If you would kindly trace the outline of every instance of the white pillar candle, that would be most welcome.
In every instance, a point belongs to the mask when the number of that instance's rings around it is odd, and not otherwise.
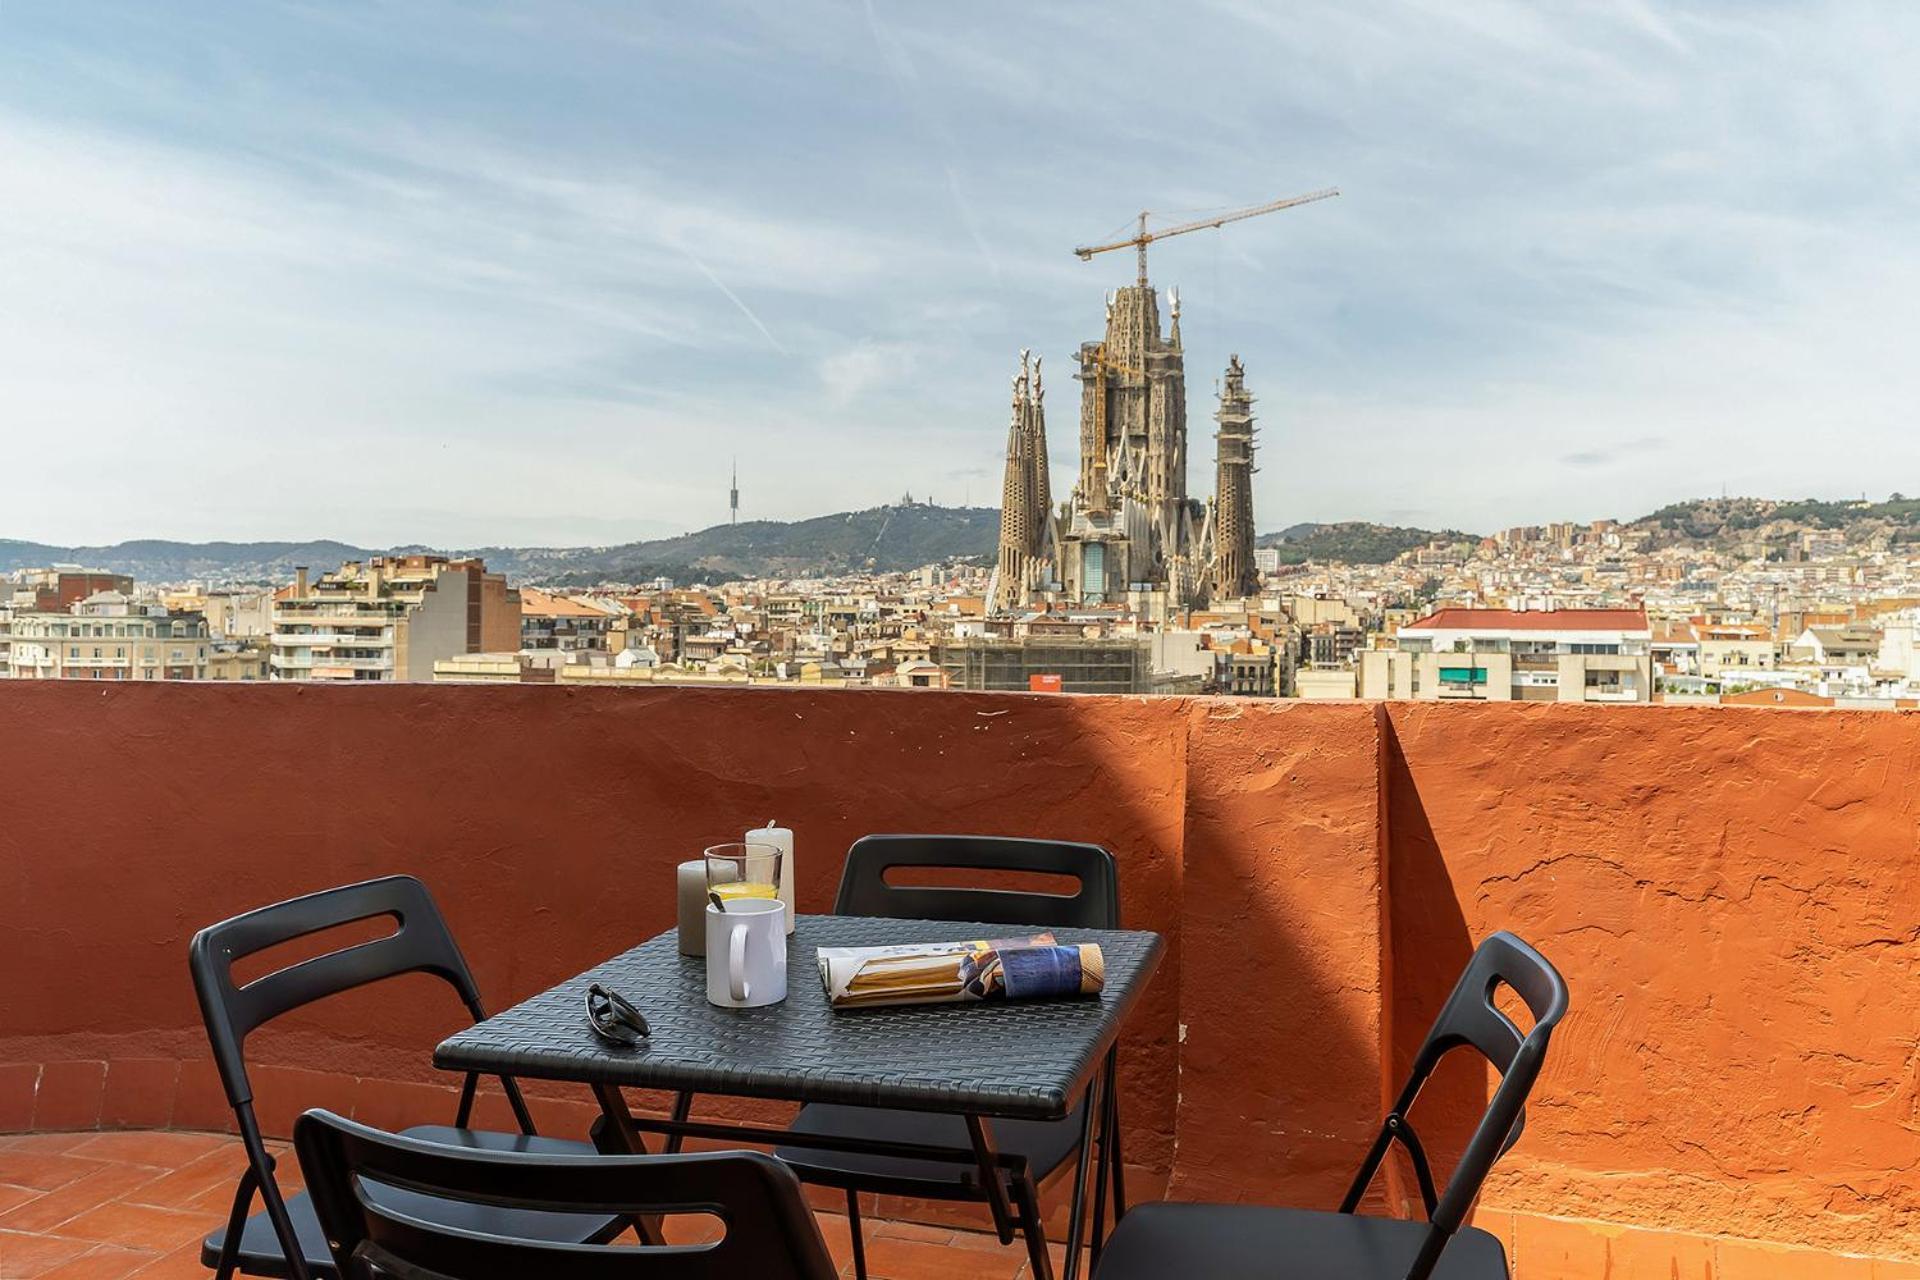
[[[694,860],[679,864],[677,870],[677,913],[678,947],[681,955],[705,955],[707,891],[705,860]]]
[[[794,840],[792,831],[769,821],[765,827],[751,830],[745,833],[744,840],[749,843],[760,843],[777,847],[782,853],[778,890],[778,897],[786,907],[786,931],[790,936],[795,928],[794,893],[795,874],[794,863]]]

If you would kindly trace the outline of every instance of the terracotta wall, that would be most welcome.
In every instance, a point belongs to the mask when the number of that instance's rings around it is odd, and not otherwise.
[[[225,1122],[185,974],[186,941],[197,926],[262,902],[362,876],[409,869],[433,885],[495,1005],[521,998],[672,924],[671,864],[772,817],[799,833],[802,909],[827,908],[845,845],[871,830],[984,831],[1096,840],[1120,856],[1127,923],[1167,934],[1168,959],[1127,1039],[1124,1074],[1130,1158],[1144,1193],[1321,1204],[1337,1200],[1394,1079],[1477,937],[1503,926],[1537,941],[1566,971],[1576,999],[1519,1145],[1495,1175],[1481,1216],[1510,1239],[1562,1216],[1686,1236],[1728,1235],[1888,1256],[1920,1256],[1920,991],[1915,866],[1920,720],[1911,714],[1533,705],[1482,707],[781,690],[222,686],[122,687],[0,684],[0,768],[10,799],[0,847],[0,1128]],[[255,1049],[263,1106],[276,1127],[315,1101],[397,1125],[447,1102],[425,1068],[425,1047],[458,1021],[427,978],[410,993],[360,992],[263,1033]],[[1451,1147],[1486,1097],[1484,1076],[1460,1070],[1439,1081],[1423,1121]],[[552,1122],[578,1126],[592,1110],[578,1091],[542,1090]],[[1379,1187],[1377,1203],[1405,1203],[1398,1182]]]
[[[1920,1256],[1920,716],[1902,712],[1392,704],[1387,745],[1395,1000],[1401,1010],[1430,1007],[1471,940],[1502,926],[1524,933],[1556,961],[1571,985],[1574,1004],[1537,1091],[1525,1139],[1496,1171],[1484,1200],[1509,1208],[1902,1257]],[[1402,1063],[1425,1029],[1403,1016],[1396,1037]]]

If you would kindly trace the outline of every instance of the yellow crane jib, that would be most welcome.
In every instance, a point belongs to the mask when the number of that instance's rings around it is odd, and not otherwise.
[[[1328,188],[1298,196],[1285,198],[1258,205],[1151,231],[1146,226],[1150,211],[1142,211],[1138,216],[1138,230],[1134,236],[1102,244],[1076,247],[1073,253],[1085,262],[1097,254],[1132,246],[1137,250],[1138,284],[1143,288],[1147,285],[1146,248],[1153,241],[1205,229],[1215,229],[1229,223],[1333,197],[1340,195],[1338,188]]]

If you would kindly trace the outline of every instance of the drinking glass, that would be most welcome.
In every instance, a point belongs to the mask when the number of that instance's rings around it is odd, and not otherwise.
[[[708,890],[723,900],[777,898],[781,870],[782,850],[776,845],[751,842],[732,842],[709,847],[704,851]]]

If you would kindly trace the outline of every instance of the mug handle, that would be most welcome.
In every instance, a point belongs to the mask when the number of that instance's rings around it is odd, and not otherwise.
[[[734,1001],[743,1003],[750,998],[750,986],[746,978],[746,958],[745,953],[748,929],[744,922],[735,925],[730,931],[727,969],[731,997]]]

